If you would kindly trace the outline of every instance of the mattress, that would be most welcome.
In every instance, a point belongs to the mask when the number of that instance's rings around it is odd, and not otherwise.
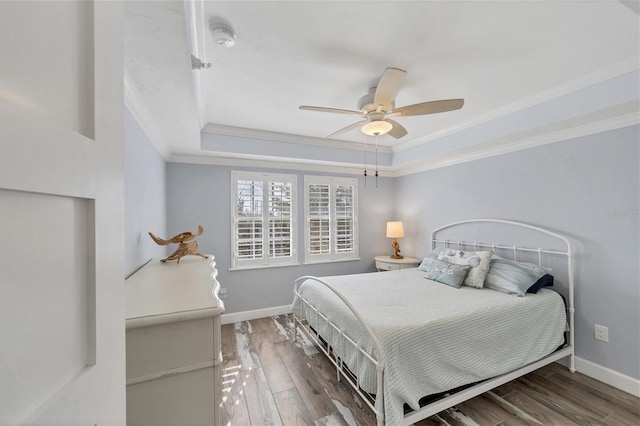
[[[548,289],[518,297],[489,289],[477,289],[464,286],[458,289],[425,278],[425,273],[416,268],[393,271],[328,277],[321,277],[347,298],[364,319],[380,341],[385,365],[383,380],[384,390],[385,424],[402,424],[403,404],[418,410],[420,398],[507,373],[537,360],[551,353],[563,344],[566,316],[563,298],[557,293]],[[306,320],[333,348],[335,354],[342,359],[359,378],[362,389],[370,393],[376,393],[376,371],[374,365],[344,341],[338,332],[319,319],[319,315],[295,296],[292,308],[295,315]],[[350,310],[330,289],[313,280],[305,280],[299,289],[301,295],[371,354],[378,358],[373,342]]]

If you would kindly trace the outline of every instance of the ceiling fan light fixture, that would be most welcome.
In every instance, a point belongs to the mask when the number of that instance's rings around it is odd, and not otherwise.
[[[380,121],[371,121],[365,124],[361,127],[361,131],[365,134],[371,136],[380,136],[386,134],[393,128],[392,124],[386,121],[378,120]]]

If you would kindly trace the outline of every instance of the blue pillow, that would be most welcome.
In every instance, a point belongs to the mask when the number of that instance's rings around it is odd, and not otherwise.
[[[435,248],[429,253],[425,259],[427,258],[438,259],[439,254],[445,249],[443,248]]]
[[[432,260],[437,260],[439,255],[444,249],[442,248],[435,248],[425,257],[419,266],[419,269],[423,271],[427,271],[427,269],[430,265]],[[425,264],[424,269],[423,268],[423,264],[424,266]]]
[[[420,270],[427,272],[426,278],[432,280],[460,289],[470,267],[469,265],[458,265],[428,257],[424,259],[419,267]]]
[[[525,293],[543,277],[548,274],[551,270],[535,264],[515,261],[507,259],[497,258],[492,258],[490,264],[490,268],[486,276],[484,286],[485,287],[506,293],[524,297]],[[544,283],[546,281],[541,281],[540,288]]]
[[[538,292],[542,287],[549,287],[553,286],[554,281],[554,277],[553,276],[549,274],[545,274],[532,285],[527,291],[527,293],[531,293],[534,294]]]

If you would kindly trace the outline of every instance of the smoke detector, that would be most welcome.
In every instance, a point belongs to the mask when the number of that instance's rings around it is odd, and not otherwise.
[[[218,45],[224,46],[228,48],[232,47],[235,43],[236,35],[232,28],[222,25],[214,24],[210,26],[211,35],[213,42]]]

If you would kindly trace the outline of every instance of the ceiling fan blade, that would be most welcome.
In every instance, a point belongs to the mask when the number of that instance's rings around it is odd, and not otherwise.
[[[387,111],[391,109],[391,106],[404,83],[406,75],[406,71],[396,68],[387,68],[379,81],[375,92],[374,99],[375,106],[382,105],[382,110]]]
[[[396,139],[398,139],[404,136],[408,133],[406,129],[396,121],[386,118],[384,121],[391,123],[393,127],[392,128],[388,133],[391,136]]]
[[[451,99],[447,100],[443,100],[427,102],[405,106],[394,109],[390,115],[395,116],[408,116],[423,115],[444,112],[455,110],[462,108],[464,104],[464,99]]]
[[[360,111],[341,109],[324,107],[310,106],[302,105],[304,106],[299,106],[299,109],[304,110],[316,111],[323,112],[336,113],[365,116],[365,114]]]
[[[368,120],[364,120],[357,122],[350,125],[331,134],[327,136],[327,138],[331,138],[335,137],[352,130],[359,127],[368,122]]]

